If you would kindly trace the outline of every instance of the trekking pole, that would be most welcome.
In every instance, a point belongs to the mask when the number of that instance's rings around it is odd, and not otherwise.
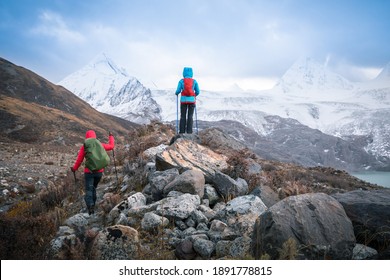
[[[72,172],[74,177],[74,181],[75,183],[74,184],[75,190],[78,190],[77,181],[76,174],[76,170],[75,172],[72,168],[71,170]]]
[[[113,154],[114,164],[116,176],[117,186],[118,188],[118,177],[116,165],[115,154],[114,149],[112,150]]]
[[[176,134],[180,133],[179,132],[178,123],[178,95],[176,95],[177,99],[176,97],[176,110],[177,108],[176,113]]]
[[[196,110],[197,107],[195,103],[195,112],[196,126],[196,133],[198,136],[198,123],[197,112],[197,108]]]
[[[112,150],[114,162],[115,171],[116,175],[117,186],[118,188],[118,180],[119,182],[118,177],[116,165],[115,152],[114,153],[115,148],[115,146]],[[109,132],[109,136],[112,136],[112,134],[110,130]]]
[[[72,171],[72,172],[74,176],[75,184],[77,187],[77,181],[75,171]]]

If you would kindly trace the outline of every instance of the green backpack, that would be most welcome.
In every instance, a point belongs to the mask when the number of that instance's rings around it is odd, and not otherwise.
[[[106,167],[110,163],[110,159],[106,151],[102,145],[100,141],[95,138],[89,138],[85,140],[84,145],[85,155],[86,161],[85,166],[91,171],[97,171],[102,169]]]

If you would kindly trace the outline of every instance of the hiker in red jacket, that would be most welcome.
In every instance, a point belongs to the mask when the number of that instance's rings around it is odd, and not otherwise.
[[[96,189],[102,177],[104,170],[104,168],[97,170],[91,170],[86,167],[84,168],[85,186],[85,195],[84,199],[87,206],[88,211],[89,215],[94,214],[94,210],[96,201]],[[71,170],[73,172],[77,171],[80,166],[85,158],[88,160],[87,150],[86,146],[87,140],[91,138],[96,139],[96,133],[92,130],[88,130],[86,133],[86,142],[81,146],[76,160]],[[110,131],[109,136],[109,144],[101,143],[105,151],[113,150],[115,145],[115,141],[113,136]]]
[[[179,134],[186,133],[191,134],[193,125],[193,114],[195,109],[196,103],[196,96],[198,96],[200,92],[199,87],[197,81],[193,77],[193,72],[192,68],[188,67],[184,67],[183,72],[183,78],[179,81],[177,89],[175,93],[176,95],[181,94],[180,103],[180,111],[181,113]]]

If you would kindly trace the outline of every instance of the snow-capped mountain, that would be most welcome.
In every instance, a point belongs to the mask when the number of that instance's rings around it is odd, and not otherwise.
[[[311,94],[325,91],[338,90],[353,90],[355,85],[340,75],[328,70],[327,67],[308,57],[303,57],[296,61],[292,66],[275,85],[274,92],[279,90],[285,93],[299,93],[302,97],[302,94]]]
[[[125,69],[118,67],[106,54],[102,53],[96,57],[87,65],[64,79],[58,83],[63,86],[87,102],[93,107],[99,111],[113,115],[138,123],[148,123],[154,119],[160,119],[160,107],[151,97],[151,93],[150,89],[146,88],[134,77],[128,75]]]

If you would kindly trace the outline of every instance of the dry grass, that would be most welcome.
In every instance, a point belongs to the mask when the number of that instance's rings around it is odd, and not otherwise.
[[[222,171],[234,179],[241,178],[245,179],[248,184],[249,193],[256,187],[260,184],[262,179],[260,174],[250,174],[248,171],[248,163],[249,165],[248,159],[256,160],[257,156],[248,149],[242,149],[244,150],[234,151],[233,150],[227,162],[230,167],[226,170]]]
[[[296,240],[292,238],[289,238],[288,240],[283,243],[282,248],[281,248],[278,250],[279,254],[279,259],[282,260],[295,260],[298,255],[298,250]]]
[[[65,209],[63,205],[63,200],[71,201],[75,201],[79,199],[80,195],[74,183],[71,183],[71,179],[67,179],[62,186],[47,188],[40,192],[37,197],[29,201],[20,201],[11,207],[7,212],[0,215],[0,231],[1,235],[0,248],[1,259],[47,259],[48,246],[51,240],[55,235],[59,226],[61,225],[71,209]]]

